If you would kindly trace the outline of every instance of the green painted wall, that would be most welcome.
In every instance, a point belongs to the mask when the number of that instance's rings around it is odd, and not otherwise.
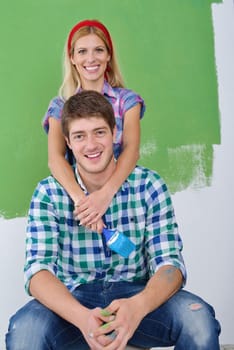
[[[61,72],[62,52],[67,33],[77,21],[87,18],[98,18],[106,24],[113,37],[127,86],[140,93],[145,99],[147,109],[142,125],[141,164],[158,170],[167,182],[172,192],[181,191],[189,186],[198,187],[210,185],[212,178],[213,154],[213,144],[220,144],[220,128],[211,8],[211,3],[223,1],[199,0],[91,0],[86,2],[82,0],[43,0],[37,1],[25,0],[1,3],[0,14],[0,37],[1,41],[0,62],[1,129],[0,134],[1,163],[0,180],[1,191],[0,202],[0,215],[6,218],[26,215],[33,189],[40,179],[48,175],[47,160],[47,139],[41,127],[41,121],[50,100],[56,94],[61,81]]]

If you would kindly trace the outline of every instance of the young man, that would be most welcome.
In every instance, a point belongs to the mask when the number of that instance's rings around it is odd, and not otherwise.
[[[215,317],[212,307],[200,298],[182,289],[186,279],[186,271],[181,253],[182,243],[175,218],[172,202],[165,183],[157,173],[137,166],[116,194],[103,219],[108,228],[116,229],[128,236],[135,245],[135,250],[126,258],[110,250],[102,234],[98,234],[93,226],[90,230],[80,225],[73,217],[73,204],[67,193],[54,178],[50,176],[39,183],[34,193],[31,203],[28,222],[25,271],[26,291],[35,298],[12,316],[6,339],[7,349],[22,350],[66,349],[123,350],[127,343],[144,348],[175,345],[177,350],[218,350],[220,326]],[[112,107],[102,95],[94,91],[84,91],[72,97],[65,103],[62,119],[62,127],[68,146],[72,151],[77,162],[75,172],[78,182],[87,194],[100,189],[112,174],[116,165],[113,153],[113,142],[115,135],[115,120]]]

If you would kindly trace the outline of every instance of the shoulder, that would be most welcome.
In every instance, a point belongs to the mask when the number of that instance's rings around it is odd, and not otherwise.
[[[130,179],[138,178],[141,179],[158,180],[162,180],[161,176],[160,175],[157,171],[151,169],[138,165],[137,165],[129,176]]]
[[[138,104],[140,104],[141,105],[140,118],[142,118],[144,114],[145,110],[145,103],[142,97],[138,94],[132,90],[124,88],[113,88],[115,92],[116,96],[116,101],[118,101],[120,108],[123,114]]]
[[[73,223],[73,214],[74,206],[72,201],[68,194],[65,190],[53,177],[54,176],[49,176],[39,182],[33,194],[30,205],[28,213],[28,218],[36,218],[36,220],[51,220],[51,221],[55,220],[59,223],[63,222],[67,220],[72,220],[69,222]]]
[[[58,120],[60,120],[63,107],[65,102],[61,97],[57,96],[58,97],[54,97],[50,102],[47,110],[42,121],[43,128],[45,129],[46,133],[48,133],[49,127],[49,118],[52,117]]]
[[[119,99],[137,98],[142,99],[140,95],[132,90],[130,89],[119,87],[114,87],[105,81],[103,90],[103,94],[107,96],[107,97]]]
[[[67,194],[66,192],[56,179],[52,176],[48,176],[40,181],[37,185],[34,192],[33,197],[34,198],[38,198],[42,200],[49,201],[53,201],[54,199],[53,197],[58,195],[64,197],[62,196],[67,196]]]
[[[139,94],[134,91],[130,89],[117,87],[114,87],[112,88],[115,93],[115,95],[116,95],[123,99],[128,99],[133,98],[142,100],[142,98]]]
[[[63,187],[57,182],[53,176],[49,176],[38,183],[33,193],[30,205],[29,213],[34,216],[35,215],[43,215],[47,216],[50,215],[58,217],[64,217],[71,216],[72,218],[73,212],[73,203],[71,199]]]
[[[129,176],[127,180],[131,192],[134,196],[136,202],[140,200],[146,207],[144,208],[153,208],[151,207],[157,208],[168,207],[172,205],[171,195],[165,182],[158,172],[149,169],[141,166],[136,166],[133,172]]]
[[[143,188],[148,190],[154,188],[154,190],[158,191],[159,189],[164,192],[168,191],[167,185],[161,176],[157,171],[149,169],[145,167],[141,166],[136,166],[135,168],[129,176],[128,179],[131,185],[134,186],[139,185]]]
[[[62,109],[64,105],[65,102],[61,97],[57,96],[53,98],[52,98],[49,104],[48,111],[49,114],[51,111],[52,116],[53,114],[53,109]]]

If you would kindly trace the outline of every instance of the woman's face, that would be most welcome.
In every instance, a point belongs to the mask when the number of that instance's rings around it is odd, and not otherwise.
[[[75,42],[74,49],[74,53],[71,59],[72,64],[75,66],[80,76],[82,88],[86,88],[86,87],[90,88],[90,83],[104,83],[104,75],[106,70],[107,64],[110,60],[110,56],[107,49],[105,44],[102,39],[95,34],[89,34],[80,38]]]

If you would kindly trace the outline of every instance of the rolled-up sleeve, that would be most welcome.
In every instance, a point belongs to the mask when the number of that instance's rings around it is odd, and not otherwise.
[[[150,271],[152,275],[161,267],[165,265],[171,265],[179,269],[183,275],[184,283],[185,285],[187,273],[182,255],[183,244],[178,229],[171,197],[166,185],[162,179],[159,176],[153,186],[151,181],[147,184],[147,194],[146,201],[148,209],[147,214],[146,237],[146,246],[148,254]]]
[[[46,184],[40,183],[37,187],[33,195],[30,206],[28,218],[26,241],[26,253],[24,271],[25,288],[27,293],[30,294],[29,286],[31,278],[38,272],[42,270],[47,270],[54,274],[58,271],[56,269],[57,253],[58,225],[54,208],[46,191]]]

